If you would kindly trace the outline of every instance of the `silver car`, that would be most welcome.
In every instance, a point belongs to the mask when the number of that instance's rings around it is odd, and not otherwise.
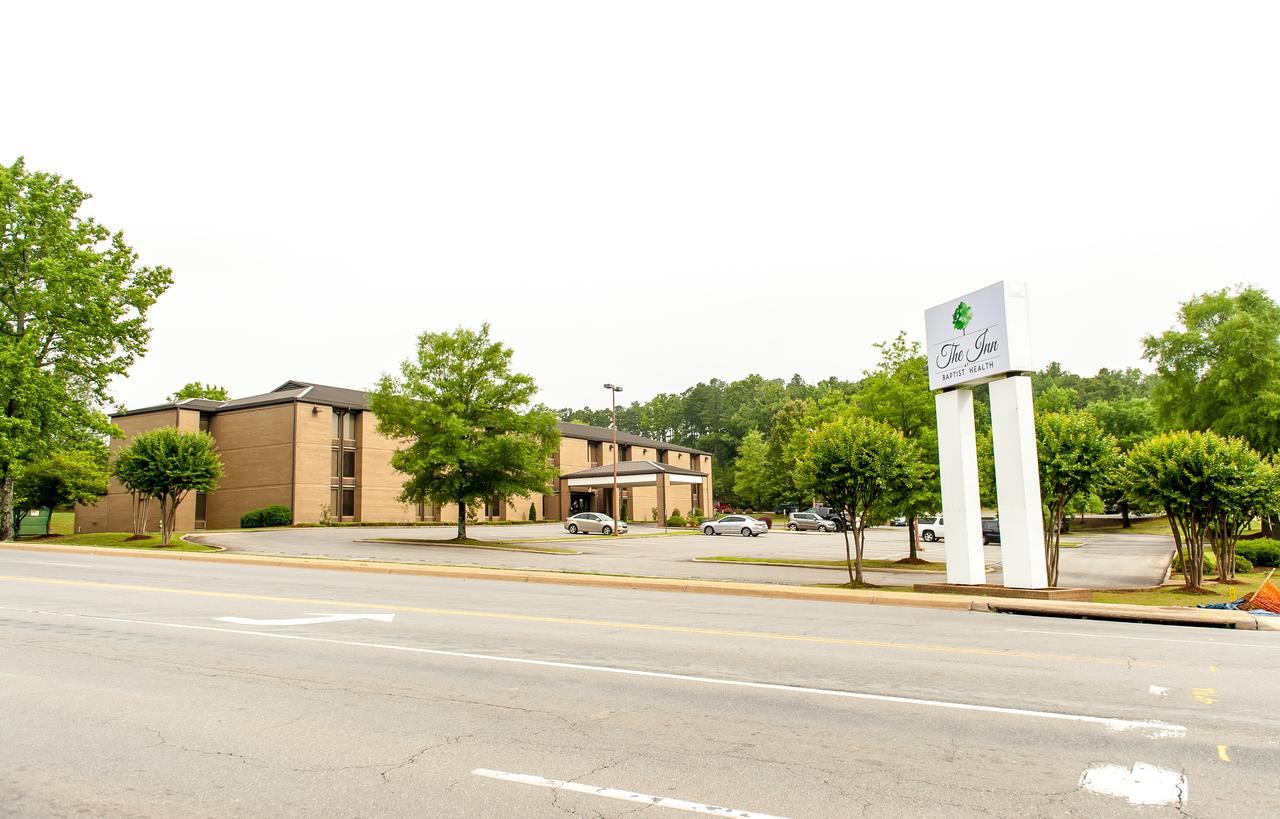
[[[583,512],[569,517],[565,522],[564,527],[570,534],[587,533],[599,533],[611,536],[615,530],[624,535],[629,529],[625,522],[617,523],[609,516],[601,513]]]
[[[768,527],[765,522],[745,515],[728,515],[716,520],[705,522],[702,527],[703,535],[738,534],[742,536],[756,536],[768,532]]]
[[[787,527],[790,531],[809,530],[815,530],[825,532],[833,532],[837,529],[835,523],[810,512],[794,512],[789,515]]]

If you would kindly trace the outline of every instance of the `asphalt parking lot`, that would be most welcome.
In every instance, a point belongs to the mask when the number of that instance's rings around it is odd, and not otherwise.
[[[599,535],[569,535],[559,522],[502,526],[472,525],[467,535],[478,540],[520,542],[579,551],[575,556],[443,546],[361,542],[378,538],[448,539],[454,535],[452,527],[345,527],[211,533],[200,537],[205,542],[243,553],[457,565],[793,584],[840,583],[843,570],[695,562],[698,557],[727,556],[843,560],[845,543],[842,533],[794,532],[777,529],[759,537],[706,536],[699,533],[640,536],[664,532],[659,527],[632,526],[632,536],[612,538]],[[1166,537],[1146,535],[1113,535],[1076,538],[1084,541],[1083,547],[1063,550],[1061,585],[1089,588],[1131,588],[1161,583],[1169,563],[1170,541]],[[895,560],[908,555],[907,530],[903,527],[877,527],[868,531],[864,558]],[[943,573],[887,570],[869,573],[868,580],[879,585],[905,586],[945,580]],[[989,582],[1000,583],[1000,546],[986,546]],[[944,563],[945,543],[922,544],[921,558]]]

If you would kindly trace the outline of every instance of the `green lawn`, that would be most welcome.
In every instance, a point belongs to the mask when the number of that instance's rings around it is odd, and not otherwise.
[[[1267,569],[1245,574],[1236,574],[1236,585],[1220,585],[1215,582],[1206,582],[1204,586],[1214,594],[1191,594],[1184,592],[1180,586],[1163,586],[1155,590],[1127,592],[1094,592],[1093,602],[1170,606],[1192,606],[1204,603],[1229,602],[1256,590],[1271,570]]]
[[[793,565],[832,568],[846,568],[847,562],[843,560],[822,560],[782,557],[781,556],[769,557],[711,556],[696,558],[701,561],[716,562],[747,563],[765,565]],[[865,559],[861,562],[864,568],[889,569],[908,571],[943,571],[946,567],[944,563],[931,562],[912,564],[880,559]]]
[[[1070,528],[1070,534],[1079,535],[1104,534],[1155,534],[1172,535],[1166,516],[1161,515],[1152,517],[1131,520],[1132,526],[1127,529],[1123,528],[1119,519],[1105,518],[1087,518],[1069,522]]]
[[[49,530],[49,534],[66,535],[74,534],[74,512],[70,511],[54,511],[51,516]]]
[[[169,547],[160,547],[160,534],[149,534],[146,540],[126,541],[131,535],[126,532],[97,532],[91,533],[61,535],[55,538],[41,538],[36,541],[41,543],[139,549],[151,549],[167,551],[198,552],[213,552],[218,550],[212,547],[185,541],[181,535],[175,534]]]

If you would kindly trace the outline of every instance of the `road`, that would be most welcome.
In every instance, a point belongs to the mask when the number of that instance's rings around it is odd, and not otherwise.
[[[151,560],[116,556],[46,555],[0,549],[0,814],[7,816],[617,816],[636,811],[680,816],[680,807],[645,806],[652,796],[776,817],[1128,815],[1129,797],[1164,803],[1144,812],[1232,817],[1273,815],[1279,794],[1280,728],[1273,706],[1280,640],[1268,634],[900,608]],[[573,783],[557,790],[531,783],[545,780]]]
[[[504,526],[471,526],[467,535],[479,539],[512,541],[566,537],[568,541],[540,545],[579,550],[582,555],[550,555],[503,551],[361,542],[379,537],[449,539],[454,530],[442,527],[324,528],[210,533],[199,537],[206,542],[249,553],[532,569],[545,569],[649,576],[798,584],[838,583],[843,581],[843,571],[693,562],[694,558],[718,555],[838,560],[844,557],[843,534],[776,530],[758,538],[708,537],[698,534],[626,539],[591,535],[568,536],[559,523]],[[1063,551],[1060,585],[1087,588],[1134,588],[1158,585],[1166,575],[1172,548],[1170,537],[1145,535],[1070,536],[1085,545]],[[879,526],[869,531],[864,557],[894,560],[907,556],[906,529]],[[944,573],[878,571],[868,576],[869,581],[886,587],[945,581]],[[986,547],[989,583],[1002,582],[1000,548],[998,544]],[[944,543],[925,544],[924,558],[944,563]],[[635,532],[656,531],[637,526]]]

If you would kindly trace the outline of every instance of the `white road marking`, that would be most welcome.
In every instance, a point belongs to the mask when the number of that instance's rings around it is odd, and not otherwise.
[[[1081,776],[1080,787],[1097,794],[1117,798],[1124,798],[1131,804],[1137,806],[1186,805],[1188,798],[1188,781],[1182,773],[1159,768],[1146,763],[1135,763],[1131,770],[1119,765],[1100,765],[1087,769]]]
[[[739,819],[783,819],[772,815],[714,806],[667,797],[654,796],[622,790],[560,780],[548,779],[534,775],[511,773],[487,769],[473,769],[472,774],[488,778],[557,790],[569,791],[603,797],[641,803],[648,805],[692,812]]]
[[[299,618],[271,619],[259,619],[235,617],[220,617],[212,619],[240,625],[282,626],[319,624],[346,621],[369,620],[384,622],[392,622],[395,615],[391,613],[366,613],[362,614],[315,614],[311,616]]]
[[[1149,685],[1149,693],[1158,696],[1167,696],[1170,688],[1153,685]]]
[[[1005,631],[1020,633],[1039,634],[1061,636],[1078,636],[1082,637],[1181,643],[1210,645],[1227,648],[1248,647],[1280,650],[1280,640],[1275,644],[1241,643],[1218,641],[1164,638],[1094,633],[1042,630],[1016,629],[1010,628]]]
[[[15,561],[29,565],[42,565],[60,567],[85,568],[99,568],[90,564],[85,564],[57,562],[30,560]]]
[[[1187,727],[1156,720],[1136,720],[925,699],[784,684],[757,682],[555,661],[434,649],[413,646],[345,640],[301,635],[206,626],[0,606],[1,610],[189,630],[206,631],[412,653],[552,668],[564,669],[753,689],[920,706],[1101,725],[1112,731],[1140,731],[1153,738],[1181,737],[1186,735]]]

